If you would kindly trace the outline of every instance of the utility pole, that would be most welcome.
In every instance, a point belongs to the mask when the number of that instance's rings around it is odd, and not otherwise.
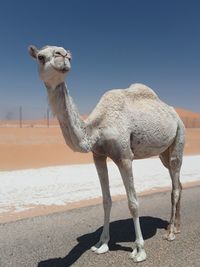
[[[20,106],[19,109],[19,125],[21,129],[22,127],[22,106]]]
[[[47,107],[47,126],[49,129],[49,107]]]

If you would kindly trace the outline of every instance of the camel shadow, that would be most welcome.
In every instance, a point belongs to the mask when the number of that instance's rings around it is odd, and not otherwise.
[[[83,253],[90,249],[90,247],[97,243],[99,240],[100,235],[102,231],[102,227],[93,232],[83,235],[77,238],[78,244],[74,247],[71,250],[64,258],[60,258],[50,259],[43,261],[39,262],[37,267],[69,267],[79,259]],[[110,236],[111,238],[109,243],[109,247],[110,251],[119,250],[132,251],[132,247],[123,246],[117,243],[130,242],[135,242],[135,233],[132,219],[126,219],[122,220],[115,221],[110,223]],[[140,222],[144,240],[148,239],[152,237],[157,233],[157,229],[167,229],[168,222],[163,220],[159,218],[145,216],[140,218]]]

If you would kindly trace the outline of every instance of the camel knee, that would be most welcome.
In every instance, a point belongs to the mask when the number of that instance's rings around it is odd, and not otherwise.
[[[177,189],[173,189],[172,192],[172,199],[175,204],[177,204],[178,200],[179,201],[181,193],[181,188]]]
[[[128,204],[130,212],[133,217],[133,218],[138,217],[138,211],[139,205],[137,200],[129,200]]]
[[[177,156],[172,156],[170,159],[170,164],[171,170],[176,171],[174,170],[180,169],[180,168],[182,164],[182,159]]]

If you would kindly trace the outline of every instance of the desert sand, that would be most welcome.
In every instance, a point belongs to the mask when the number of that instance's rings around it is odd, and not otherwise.
[[[35,168],[43,167],[48,166],[77,164],[78,163],[88,163],[92,162],[92,153],[86,153],[88,154],[74,152],[65,144],[64,139],[61,132],[59,127],[47,128],[17,128],[13,127],[11,128],[0,128],[0,170],[11,170]],[[186,132],[186,139],[185,154],[200,154],[200,128],[188,128]]]
[[[88,163],[92,162],[92,153],[85,154],[72,152],[65,143],[65,142],[56,119],[50,119],[50,128],[47,128],[47,122],[44,120],[23,121],[22,128],[19,128],[19,122],[15,121],[0,121],[0,170],[12,170],[43,167],[50,166],[83,163]],[[187,127],[186,134],[186,139],[185,154],[200,154],[200,113],[196,113],[182,108],[176,108],[176,110]],[[87,116],[81,116],[84,118]]]

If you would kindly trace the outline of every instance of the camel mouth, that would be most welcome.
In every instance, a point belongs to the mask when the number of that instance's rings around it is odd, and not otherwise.
[[[63,74],[69,71],[69,69],[68,68],[65,68],[61,69],[57,69],[57,71],[63,73]]]
[[[58,72],[64,74],[68,72],[70,68],[66,66],[65,66],[62,68],[57,67],[51,64],[52,68]]]

